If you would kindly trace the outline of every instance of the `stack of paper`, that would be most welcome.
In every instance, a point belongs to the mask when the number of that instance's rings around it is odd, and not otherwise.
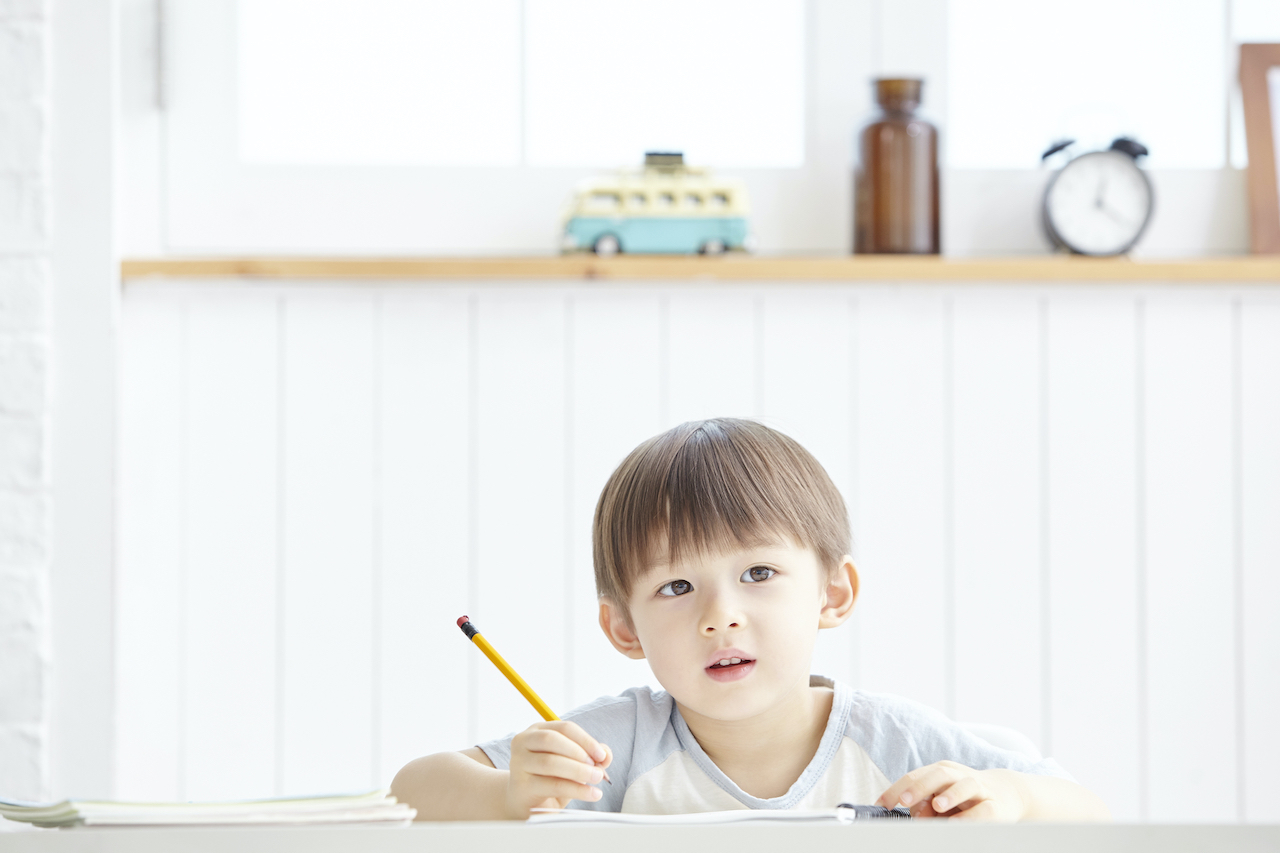
[[[56,803],[38,804],[0,800],[0,817],[47,827],[88,826],[161,826],[368,823],[408,823],[417,813],[407,805],[398,803],[385,789],[364,794],[227,802],[189,803],[147,803],[69,800]]]

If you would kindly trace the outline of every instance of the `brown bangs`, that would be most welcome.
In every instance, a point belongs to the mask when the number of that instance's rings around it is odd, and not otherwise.
[[[709,553],[773,543],[784,537],[813,550],[829,572],[850,549],[848,516],[842,498],[823,468],[806,450],[788,436],[750,420],[722,418],[683,424],[639,445],[612,474],[598,501],[593,528],[593,553],[598,594],[625,606],[634,580],[655,563],[679,561]]]

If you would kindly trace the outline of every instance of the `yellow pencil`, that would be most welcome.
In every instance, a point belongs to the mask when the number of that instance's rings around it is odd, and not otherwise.
[[[457,620],[457,624],[466,635],[533,706],[545,720],[552,721],[560,719],[526,682],[478,631],[470,622],[468,617],[464,615]],[[606,772],[603,779],[611,784]]]

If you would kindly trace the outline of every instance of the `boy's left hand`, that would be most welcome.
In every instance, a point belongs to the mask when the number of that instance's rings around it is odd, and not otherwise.
[[[979,771],[957,763],[945,760],[910,771],[894,783],[881,795],[875,804],[888,808],[907,806],[914,817],[935,817],[1002,822],[1014,822],[1023,818],[1027,810],[1026,803],[1011,771],[1001,770]]]

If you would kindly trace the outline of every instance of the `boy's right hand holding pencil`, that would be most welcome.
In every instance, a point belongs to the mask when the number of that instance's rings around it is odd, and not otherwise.
[[[602,795],[601,789],[593,787],[604,779],[604,769],[612,762],[612,754],[607,746],[599,743],[575,723],[563,720],[538,722],[516,735],[512,741],[507,794],[507,811],[511,818],[524,819],[536,808],[566,808],[570,800],[597,801]]]
[[[513,737],[506,784],[505,813],[509,819],[526,819],[534,808],[565,808],[571,800],[598,801],[603,794],[594,784],[609,780],[604,768],[612,762],[611,752],[575,723],[561,720],[464,615],[457,620],[458,627],[482,651],[545,719]],[[463,752],[479,762],[493,766],[482,750],[474,748]]]

